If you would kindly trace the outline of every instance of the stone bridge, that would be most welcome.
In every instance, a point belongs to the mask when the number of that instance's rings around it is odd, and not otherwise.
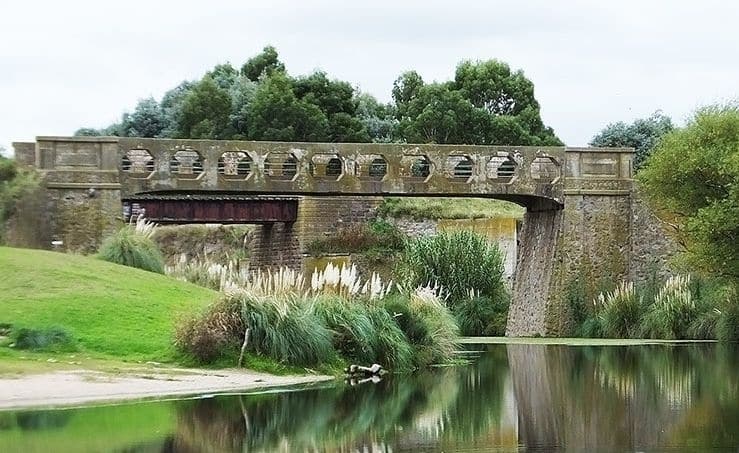
[[[144,210],[147,217],[160,222],[181,223],[198,222],[257,223],[282,225],[282,235],[300,241],[311,230],[327,234],[336,230],[338,217],[357,214],[346,203],[386,196],[482,197],[508,200],[526,207],[513,286],[513,302],[508,324],[509,335],[565,335],[571,327],[566,295],[578,284],[585,284],[590,295],[599,281],[617,281],[643,272],[642,246],[631,233],[639,216],[632,186],[633,149],[497,146],[374,144],[294,143],[94,137],[38,137],[36,143],[15,143],[16,159],[42,172],[46,197],[43,223],[48,224],[49,236],[69,244],[70,224],[89,233],[96,242],[123,220]]]

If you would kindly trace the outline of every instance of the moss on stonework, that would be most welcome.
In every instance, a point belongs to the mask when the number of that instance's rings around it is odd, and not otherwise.
[[[86,254],[95,252],[101,243],[108,220],[98,199],[84,199],[80,201],[75,200],[62,204],[59,208],[59,223],[57,229],[61,234],[65,249],[72,252]]]

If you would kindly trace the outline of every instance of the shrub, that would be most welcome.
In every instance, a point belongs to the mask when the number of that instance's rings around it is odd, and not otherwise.
[[[21,328],[11,334],[14,341],[14,347],[18,349],[34,351],[57,352],[71,352],[77,349],[75,340],[67,331],[60,327],[52,327],[44,329],[39,329]]]
[[[455,316],[458,323],[461,334],[468,336],[472,335],[495,336],[503,336],[505,333],[510,302],[508,298],[495,299],[487,297],[472,295],[464,300],[458,301],[455,305]]]
[[[374,255],[392,255],[402,250],[407,237],[394,225],[384,220],[377,219],[365,224],[353,224],[345,228],[340,228],[333,236],[312,241],[307,247],[308,253],[314,256],[318,256],[328,253],[368,253]]]
[[[164,273],[164,260],[161,252],[156,244],[151,238],[154,229],[154,225],[140,218],[135,225],[127,225],[104,241],[98,253],[98,258],[114,263],[158,273]]]
[[[509,299],[503,279],[503,258],[496,244],[491,244],[482,236],[469,231],[442,232],[434,236],[426,236],[407,242],[396,272],[405,287],[412,288],[438,284],[442,287],[450,308],[460,324],[464,325],[466,334],[482,334],[495,328],[487,325],[499,323],[499,317],[504,315],[496,311],[506,306]],[[481,307],[469,306],[477,301],[485,304]],[[477,296],[470,300],[471,291]],[[484,316],[474,320],[473,316]]]
[[[612,291],[604,293],[601,292],[596,299],[597,311],[600,322],[601,332],[605,337],[616,338],[634,338],[638,337],[641,319],[643,310],[641,301],[635,290],[633,283],[629,282],[622,282],[617,288]]]
[[[224,356],[234,355],[240,341],[243,341],[244,325],[241,316],[241,305],[237,299],[224,297],[210,306],[201,314],[187,318],[178,323],[175,333],[175,345],[181,350],[193,356],[199,363],[211,363]]]

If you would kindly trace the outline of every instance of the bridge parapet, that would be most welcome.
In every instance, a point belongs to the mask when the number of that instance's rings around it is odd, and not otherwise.
[[[535,209],[558,209],[563,203],[565,151],[563,147],[521,147],[497,146],[299,143],[120,138],[118,142],[123,198],[156,192],[207,192],[212,191],[263,194],[319,195],[466,196],[508,199]]]
[[[564,188],[565,195],[599,195],[628,196],[633,189],[633,162],[634,150],[630,148],[582,148],[568,147],[566,150]]]

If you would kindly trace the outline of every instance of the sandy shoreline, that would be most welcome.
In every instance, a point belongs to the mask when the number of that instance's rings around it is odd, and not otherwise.
[[[82,370],[59,371],[10,377],[6,376],[0,377],[0,409],[38,408],[77,405],[141,399],[154,399],[168,397],[243,391],[265,388],[311,383],[332,380],[332,376],[313,375],[297,376],[280,376],[237,369],[210,370],[162,368],[158,369],[127,370],[116,374],[98,371]]]

